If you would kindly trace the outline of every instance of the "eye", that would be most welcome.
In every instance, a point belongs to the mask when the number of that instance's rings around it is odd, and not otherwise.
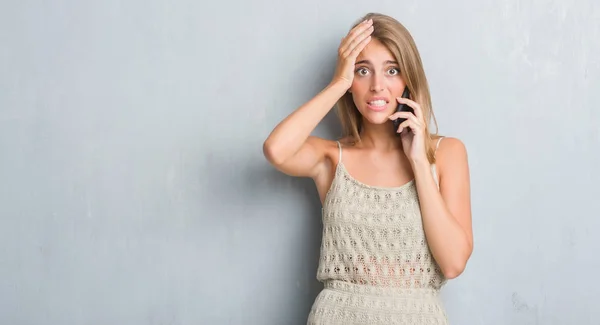
[[[395,68],[390,68],[388,71],[389,74],[394,76],[399,74],[400,73],[399,69],[394,67]]]
[[[368,70],[366,68],[362,67],[356,70],[356,74],[357,73],[361,76],[366,76],[364,75],[368,74]]]

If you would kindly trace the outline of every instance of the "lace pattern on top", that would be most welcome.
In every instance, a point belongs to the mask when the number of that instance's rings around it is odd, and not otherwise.
[[[380,187],[367,185],[357,180],[350,175],[343,164],[340,151],[340,160],[336,169],[334,179],[325,199],[322,212],[323,229],[320,259],[316,278],[321,281],[339,280],[351,283],[375,286],[402,288],[428,288],[439,289],[445,282],[442,272],[432,256],[427,243],[422,223],[418,197],[414,179],[399,187]]]

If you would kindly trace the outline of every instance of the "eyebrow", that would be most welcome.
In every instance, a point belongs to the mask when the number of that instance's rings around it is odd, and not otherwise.
[[[356,65],[361,64],[367,64],[371,65],[371,62],[368,60],[363,60],[356,62]],[[397,65],[399,64],[395,61],[391,60],[388,60],[383,63],[385,64],[393,64]]]

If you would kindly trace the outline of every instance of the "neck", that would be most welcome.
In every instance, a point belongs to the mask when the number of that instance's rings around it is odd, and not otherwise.
[[[362,129],[360,135],[363,148],[364,147],[370,147],[368,148],[387,150],[401,148],[401,142],[400,140],[393,131],[392,122],[390,122],[378,125],[371,124],[367,122],[363,122]]]

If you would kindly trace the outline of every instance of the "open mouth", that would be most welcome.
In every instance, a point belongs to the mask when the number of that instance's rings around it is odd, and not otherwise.
[[[368,108],[372,110],[379,111],[383,110],[387,108],[388,101],[385,99],[375,99],[367,102]]]

